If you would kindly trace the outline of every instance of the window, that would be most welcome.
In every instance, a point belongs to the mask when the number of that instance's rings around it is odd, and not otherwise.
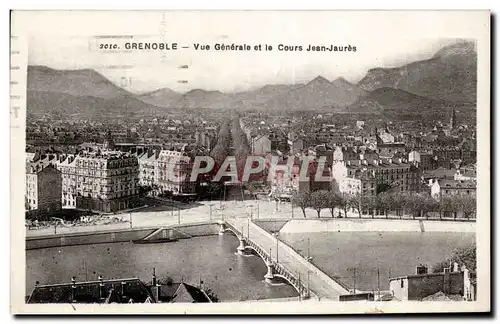
[[[401,279],[401,288],[404,288],[404,281],[405,280]]]

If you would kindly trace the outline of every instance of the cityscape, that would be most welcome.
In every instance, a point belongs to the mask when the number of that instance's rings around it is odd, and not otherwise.
[[[353,83],[340,76],[332,80],[320,75],[299,84],[271,84],[235,93],[198,89],[180,92],[165,88],[139,93],[127,91],[128,77],[119,85],[91,68],[68,70],[29,64],[27,90],[25,216],[26,230],[26,303],[211,303],[265,301],[457,301],[476,301],[476,278],[477,100],[477,50],[475,41],[457,40],[422,59],[397,67],[369,69],[361,80]]]

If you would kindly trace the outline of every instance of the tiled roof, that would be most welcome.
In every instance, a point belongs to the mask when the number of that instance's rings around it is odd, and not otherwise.
[[[69,283],[39,286],[35,287],[26,303],[119,303],[129,303],[131,299],[135,303],[144,303],[148,297],[152,297],[147,287],[137,278],[128,279],[103,280],[103,289],[104,295],[100,300],[100,281],[95,281],[75,283],[74,294],[72,299],[72,287],[73,283]]]
[[[440,187],[445,189],[448,188],[458,189],[463,188],[476,188],[476,182],[471,180],[465,180],[467,181],[459,180],[439,180],[439,183]]]

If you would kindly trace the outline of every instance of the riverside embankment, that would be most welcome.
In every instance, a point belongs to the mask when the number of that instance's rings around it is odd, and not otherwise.
[[[331,232],[434,232],[475,233],[476,229],[476,222],[456,221],[420,220],[373,219],[336,219],[319,219],[315,220],[311,219],[299,220],[297,219],[285,221],[281,220],[268,220],[255,222],[263,228],[271,232],[279,231],[281,233],[308,233]]]
[[[181,239],[200,236],[213,235],[218,233],[219,226],[215,223],[208,222],[206,223],[194,224],[165,227],[158,226],[142,228],[116,229],[110,229],[99,231],[72,233],[68,233],[39,236],[31,236],[26,238],[26,250],[40,249],[45,248],[66,246],[126,242],[142,239],[147,236],[153,234],[161,238],[176,239]]]

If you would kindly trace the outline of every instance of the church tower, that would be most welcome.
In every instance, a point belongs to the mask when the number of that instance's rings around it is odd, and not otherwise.
[[[110,130],[109,132],[108,130],[107,135],[104,144],[104,148],[107,150],[114,150],[114,143],[113,138]]]
[[[450,118],[449,127],[450,129],[454,129],[456,126],[456,111],[454,106],[452,109],[452,110]]]

